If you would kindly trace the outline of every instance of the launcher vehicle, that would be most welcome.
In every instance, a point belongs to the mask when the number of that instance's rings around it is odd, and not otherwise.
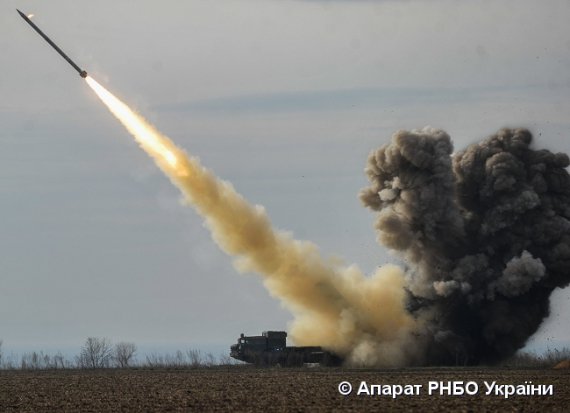
[[[283,331],[265,331],[259,336],[246,336],[242,333],[238,339],[237,344],[232,345],[230,349],[230,356],[235,359],[258,365],[273,366],[271,365],[292,366],[299,366],[305,363],[318,363],[322,365],[333,366],[342,364],[342,359],[333,353],[326,350],[319,346],[287,346],[286,341],[287,333]]]

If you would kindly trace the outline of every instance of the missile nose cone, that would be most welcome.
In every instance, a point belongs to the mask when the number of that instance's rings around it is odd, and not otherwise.
[[[18,9],[17,10],[17,11],[22,18],[27,19],[27,16],[22,12]]]

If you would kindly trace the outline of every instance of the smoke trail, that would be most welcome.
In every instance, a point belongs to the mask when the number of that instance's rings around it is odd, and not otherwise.
[[[298,345],[321,345],[355,363],[391,365],[403,365],[415,356],[412,337],[416,330],[416,322],[405,309],[404,273],[396,266],[387,266],[366,278],[356,266],[342,267],[334,261],[323,258],[314,244],[292,239],[290,235],[273,229],[263,207],[250,205],[229,183],[220,180],[202,166],[196,158],[188,156],[170,140],[91,78],[87,76],[86,81],[110,110],[170,179],[182,192],[186,199],[205,219],[214,239],[223,250],[235,257],[235,267],[241,271],[254,271],[263,276],[265,286],[291,310],[296,317],[291,327],[291,334]]]
[[[554,288],[567,286],[570,280],[570,178],[566,169],[570,163],[567,155],[529,148],[533,137],[524,129],[505,129],[453,156],[450,137],[444,131],[427,128],[420,130],[396,132],[391,143],[370,154],[366,170],[371,185],[360,193],[365,205],[378,212],[376,226],[380,242],[402,255],[410,266],[406,279],[410,312],[423,321],[430,341],[425,351],[426,360],[431,363],[469,363],[492,362],[513,354],[537,329],[549,312],[549,297]]]

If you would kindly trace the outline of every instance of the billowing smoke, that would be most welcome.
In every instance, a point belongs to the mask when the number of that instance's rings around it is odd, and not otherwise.
[[[494,362],[510,355],[523,346],[549,313],[549,297],[554,288],[568,286],[570,278],[570,178],[566,169],[570,163],[568,155],[530,148],[532,137],[529,131],[522,129],[504,129],[484,141],[455,154],[449,136],[442,130],[426,128],[421,130],[396,132],[391,143],[370,154],[366,170],[371,185],[361,192],[361,198],[365,205],[378,212],[376,223],[379,241],[402,257],[408,267],[406,273],[407,307],[421,327],[423,362],[436,364],[475,363]]]
[[[202,216],[219,246],[233,256],[237,270],[255,272],[262,275],[266,288],[296,315],[289,331],[298,345],[319,345],[333,351],[353,364],[374,365],[400,365],[420,363],[469,363],[492,362],[512,354],[535,332],[549,310],[549,297],[553,289],[567,285],[570,280],[570,179],[566,169],[570,162],[566,155],[530,149],[531,135],[527,130],[503,130],[483,142],[453,156],[450,137],[443,131],[430,129],[396,133],[390,143],[370,155],[367,172],[371,185],[361,193],[362,202],[378,212],[377,226],[380,241],[405,259],[408,267],[406,272],[395,266],[386,266],[367,277],[355,266],[344,266],[336,260],[323,258],[314,244],[293,239],[290,234],[274,229],[262,207],[250,204],[228,183],[219,179],[90,77],[86,77],[89,85]]]

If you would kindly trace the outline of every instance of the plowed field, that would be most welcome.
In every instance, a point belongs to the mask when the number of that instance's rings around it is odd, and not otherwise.
[[[273,411],[411,411],[434,412],[454,411],[523,412],[570,412],[570,371],[541,370],[449,369],[361,370],[325,369],[258,369],[247,366],[234,366],[226,368],[210,368],[178,370],[122,370],[0,371],[0,412],[30,411],[89,412],[250,411],[254,412]],[[535,396],[514,395],[507,399],[500,395],[486,395],[484,382],[517,385],[531,381],[536,385],[553,385],[554,394],[549,396]],[[475,382],[480,389],[476,395],[468,396],[428,394],[429,381],[450,381]],[[418,394],[398,396],[356,394],[363,381],[368,385],[422,385]],[[338,393],[339,382],[348,381],[353,387],[352,393],[346,397]]]

